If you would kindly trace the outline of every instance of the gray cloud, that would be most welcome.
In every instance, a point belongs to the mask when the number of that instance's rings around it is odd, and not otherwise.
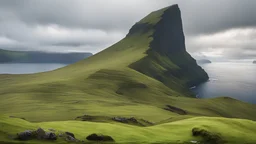
[[[11,0],[13,1],[0,0],[0,48],[15,50],[33,50],[56,51],[84,51],[97,52],[116,42],[126,35],[129,29],[132,25],[150,12],[157,9],[178,3],[182,12],[182,16],[188,51],[196,55],[220,56],[239,59],[250,58],[255,58],[256,45],[255,40],[256,32],[254,32],[256,25],[256,9],[254,8],[256,1],[248,0],[218,0],[214,1],[210,0],[191,0],[187,1],[173,0],[118,0],[52,0]],[[250,29],[249,34],[245,33]],[[228,37],[230,34],[235,36]]]

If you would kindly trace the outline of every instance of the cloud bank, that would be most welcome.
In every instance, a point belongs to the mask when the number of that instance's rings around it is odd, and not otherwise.
[[[40,0],[36,1],[32,0],[21,0],[3,1],[0,1],[0,48],[10,50],[31,50],[67,52],[72,51],[83,51],[96,53],[104,49],[123,38],[127,33],[130,27],[136,22],[152,11],[174,4],[178,3],[182,12],[182,17],[186,38],[187,50],[193,55],[197,56],[216,57],[232,59],[256,59],[256,9],[254,8],[256,1],[248,0],[218,0],[214,1],[210,0],[196,0],[190,1],[168,0],[126,0],[92,0]]]

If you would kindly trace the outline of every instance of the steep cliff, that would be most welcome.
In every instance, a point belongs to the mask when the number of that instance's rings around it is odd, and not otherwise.
[[[182,25],[181,13],[178,5],[174,5],[152,13],[145,18],[141,21],[133,26],[128,36],[132,36],[136,32],[144,33],[149,31],[153,31],[152,36],[151,34],[152,40],[149,46],[150,47],[147,51],[147,56],[131,65],[132,68],[140,72],[156,79],[162,82],[169,87],[174,88],[183,89],[181,88],[197,85],[207,80],[208,76],[202,68],[198,66],[195,60],[186,52],[185,41]],[[149,20],[155,20],[153,23]]]

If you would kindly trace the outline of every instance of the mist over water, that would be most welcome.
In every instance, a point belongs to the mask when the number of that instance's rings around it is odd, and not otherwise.
[[[15,64],[0,64],[0,74],[28,74],[42,72],[54,70],[63,67],[67,65],[65,64],[52,64],[54,63],[48,64],[36,64],[22,63],[19,63]]]
[[[220,63],[203,64],[202,67],[208,74],[210,78],[209,81],[206,82],[191,90],[200,98],[211,98],[223,96],[227,96],[230,97],[247,102],[256,104],[256,66],[255,64],[247,63],[224,63],[218,62]]]

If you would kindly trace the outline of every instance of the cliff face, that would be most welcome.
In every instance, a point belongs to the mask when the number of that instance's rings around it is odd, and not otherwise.
[[[151,36],[153,40],[150,43],[149,48],[147,52],[148,56],[135,63],[131,65],[132,68],[140,72],[156,79],[162,82],[169,87],[183,91],[183,89],[189,87],[200,84],[208,79],[208,75],[201,67],[197,65],[196,61],[187,53],[185,45],[185,38],[182,25],[181,12],[178,5],[174,5],[159,11],[154,12],[149,15],[141,21],[136,24],[132,28],[127,36],[130,36],[134,34],[136,30],[141,34],[146,32],[153,31]],[[161,14],[157,16],[155,13]],[[152,20],[149,22],[145,21],[147,20]]]
[[[164,54],[172,54],[178,52],[184,52],[186,51],[185,46],[185,37],[183,31],[181,15],[180,9],[179,9],[178,5],[173,5],[165,10],[161,17],[161,20],[154,26],[155,31],[153,35],[153,40],[151,43],[150,47],[159,53]]]

